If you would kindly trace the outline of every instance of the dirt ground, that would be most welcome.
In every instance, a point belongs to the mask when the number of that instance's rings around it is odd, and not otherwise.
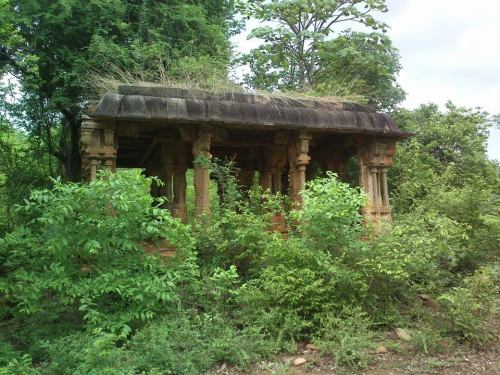
[[[213,370],[212,375],[303,375],[309,374],[320,375],[343,375],[347,374],[366,375],[418,375],[432,374],[455,375],[500,375],[500,348],[492,346],[479,350],[464,346],[451,348],[447,348],[439,354],[432,354],[426,355],[419,352],[409,344],[395,345],[388,345],[388,353],[378,354],[374,351],[370,352],[371,360],[369,366],[362,370],[354,370],[338,369],[332,357],[326,357],[315,351],[300,351],[295,355],[284,355],[276,357],[273,361],[263,362],[256,364],[246,371],[239,371],[223,364]],[[299,357],[307,359],[304,365],[294,366],[293,361]]]

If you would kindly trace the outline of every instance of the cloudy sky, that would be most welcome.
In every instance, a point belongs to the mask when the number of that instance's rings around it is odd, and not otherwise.
[[[452,100],[456,104],[468,107],[480,107],[493,114],[500,113],[500,17],[500,0],[477,0],[473,1],[459,0],[386,0],[390,12],[377,16],[390,25],[389,35],[400,52],[403,69],[399,78],[399,82],[408,94],[403,106],[409,108],[414,108],[423,103],[433,102],[442,105],[448,100]],[[493,130],[489,141],[489,156],[500,161],[500,130]],[[245,33],[234,39],[238,51],[245,52],[258,45],[258,41],[247,41]],[[247,26],[247,30],[257,25],[252,20]]]

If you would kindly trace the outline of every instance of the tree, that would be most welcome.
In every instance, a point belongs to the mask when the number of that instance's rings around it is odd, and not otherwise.
[[[315,91],[328,95],[339,91],[352,92],[362,96],[366,100],[380,109],[392,109],[405,98],[405,93],[395,80],[401,68],[398,50],[392,46],[392,41],[383,33],[365,33],[348,31],[343,33],[335,39],[325,42],[318,52],[320,69],[317,74],[317,82],[315,86]]]
[[[71,0],[1,0],[2,14],[0,18],[0,67],[17,76],[21,87],[21,101],[25,110],[22,117],[17,118],[18,123],[45,143],[50,153],[56,157],[64,167],[65,174],[72,180],[78,179],[80,171],[79,138],[80,118],[90,94],[88,82],[89,72],[107,70],[109,64],[116,65],[130,73],[140,75],[145,79],[152,79],[159,70],[169,70],[177,64],[182,64],[182,59],[207,56],[217,61],[225,70],[229,57],[229,41],[230,25],[228,21],[232,14],[232,2],[227,0],[170,1],[146,0],[87,1]]]
[[[384,0],[312,0],[270,1],[260,0],[243,2],[244,11],[247,17],[252,17],[269,24],[252,30],[250,37],[264,40],[264,44],[254,50],[242,60],[250,65],[251,72],[246,78],[246,83],[255,88],[271,90],[315,90],[320,84],[320,94],[332,94],[333,82],[338,83],[359,80],[358,88],[363,86],[362,93],[387,90],[395,98],[391,102],[399,102],[404,95],[401,89],[394,85],[394,77],[400,69],[397,52],[387,37],[377,33],[368,34],[347,32],[334,39],[330,37],[336,34],[336,27],[346,22],[360,23],[374,30],[386,31],[387,25],[375,19],[371,13],[388,11]],[[392,100],[385,99],[378,102],[383,105]],[[365,64],[364,59],[370,60]],[[363,71],[368,68],[368,72]]]

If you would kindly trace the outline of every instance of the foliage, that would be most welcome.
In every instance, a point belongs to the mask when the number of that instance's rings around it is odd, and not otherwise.
[[[14,206],[28,197],[32,189],[45,187],[49,185],[48,175],[52,174],[51,161],[43,149],[38,149],[32,141],[25,134],[14,127],[10,121],[10,113],[18,111],[19,107],[11,101],[15,94],[15,85],[8,81],[0,83],[0,161],[0,215],[0,235],[13,228],[15,221]]]
[[[360,307],[346,307],[337,315],[323,315],[319,321],[319,328],[316,343],[327,353],[333,355],[337,364],[341,366],[364,368],[368,363],[369,357],[366,350],[373,346],[371,341],[373,334],[370,330],[370,321],[366,313],[362,311]]]
[[[87,326],[127,335],[132,328],[152,319],[155,315],[169,307],[173,307],[176,300],[175,288],[177,283],[190,274],[165,267],[156,257],[145,255],[142,248],[148,242],[159,240],[168,241],[189,256],[193,242],[187,228],[167,212],[157,207],[148,193],[150,181],[133,172],[128,174],[103,175],[101,179],[87,185],[65,184],[55,180],[53,190],[35,191],[24,205],[19,207],[19,214],[24,217],[25,223],[1,239],[2,275],[0,285],[3,295],[4,315],[36,324],[70,320],[76,325],[83,324]]]
[[[118,336],[110,334],[89,335],[81,333],[66,337],[50,345],[49,354],[53,360],[48,367],[42,369],[42,374],[61,374],[88,373],[99,369],[100,373],[121,374],[146,373],[151,374],[183,374],[190,375],[208,371],[213,365],[224,361],[239,366],[244,366],[264,355],[273,352],[272,344],[264,341],[258,333],[247,330],[240,331],[228,325],[221,316],[205,314],[195,315],[187,315],[181,313],[176,316],[161,319],[138,331],[126,345],[117,347]]]
[[[313,90],[321,95],[338,95],[356,93],[378,108],[383,110],[394,109],[405,97],[405,93],[397,83],[396,78],[401,68],[399,61],[399,51],[393,47],[391,40],[384,34],[374,32],[366,33],[348,31],[343,33],[336,38],[324,43],[318,53],[320,69],[317,74],[317,82]]]
[[[463,255],[465,238],[463,227],[453,221],[430,212],[420,215],[414,214],[399,218],[390,231],[383,232],[371,239],[364,255],[358,263],[371,278],[373,288],[379,288],[383,285],[387,286],[391,285],[397,290],[402,291],[405,284],[417,290],[431,291],[438,290],[447,285],[453,280],[453,272],[456,268],[458,260]]]
[[[464,278],[461,286],[452,288],[452,289],[438,298],[443,303],[445,308],[444,316],[450,320],[451,326],[450,325],[451,332],[463,338],[479,344],[484,344],[496,338],[494,331],[490,326],[492,320],[499,312],[500,273],[497,265],[495,266],[483,267],[479,269],[471,276]]]
[[[64,167],[65,175],[74,180],[78,179],[80,170],[79,149],[79,139],[80,117],[94,85],[87,82],[89,73],[109,70],[110,63],[142,78],[152,80],[163,72],[174,76],[190,69],[178,66],[192,66],[195,60],[200,58],[211,67],[217,66],[226,74],[229,57],[229,36],[236,25],[232,20],[232,1],[222,0],[171,1],[167,3],[149,0],[86,1],[72,0],[45,1],[33,0],[3,0],[0,21],[1,50],[0,69],[8,71],[17,77],[21,88],[19,101],[23,106],[24,112],[15,120],[40,142],[46,146],[50,154],[58,159]],[[201,65],[195,63],[197,71]]]
[[[265,24],[251,31],[249,38],[259,38],[265,42],[242,58],[242,62],[249,65],[250,73],[245,76],[245,83],[251,87],[263,90],[297,91],[329,96],[364,96],[365,100],[382,108],[391,108],[404,99],[404,91],[395,83],[395,78],[401,68],[398,53],[387,36],[377,33],[366,33],[347,31],[339,33],[337,27],[344,22],[359,23],[365,25],[368,29],[386,31],[387,25],[375,19],[372,13],[388,11],[384,0],[366,1],[295,0],[285,1],[242,1],[243,13]]]
[[[484,261],[492,261],[499,255],[498,236],[499,225],[498,212],[500,208],[498,197],[498,189],[500,185],[500,169],[498,164],[487,159],[486,144],[490,123],[486,114],[477,110],[461,108],[449,103],[443,113],[436,105],[425,105],[414,111],[401,111],[396,118],[405,130],[415,132],[415,136],[399,146],[390,174],[393,207],[396,215],[411,212],[433,212],[438,216],[446,217],[461,225],[465,236],[470,237],[463,255],[459,262],[459,270],[473,270]]]
[[[361,220],[360,209],[366,202],[366,196],[358,189],[351,188],[348,184],[340,182],[335,174],[327,171],[327,178],[318,178],[307,183],[307,189],[302,193],[303,207],[299,210],[294,212],[294,217],[299,223],[299,231],[303,238],[312,242],[311,246],[317,249],[327,250],[333,253],[339,253],[355,241],[361,231]]]

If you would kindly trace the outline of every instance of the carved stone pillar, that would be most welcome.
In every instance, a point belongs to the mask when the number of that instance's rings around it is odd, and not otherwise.
[[[290,169],[289,171],[290,193],[291,199],[296,202],[301,203],[301,197],[299,192],[305,189],[306,179],[306,169],[310,162],[309,149],[309,145],[312,138],[308,132],[301,132],[298,136],[296,141],[289,145],[289,165]]]
[[[373,140],[370,142],[360,142],[358,147],[360,174],[360,185],[366,193],[368,197],[368,202],[363,211],[365,217],[375,221],[382,219],[391,220],[391,209],[390,205],[387,178],[387,170],[392,164],[392,158],[395,153],[395,141],[391,140]]]
[[[87,116],[82,116],[81,135],[82,174],[83,178],[88,181],[92,181],[96,179],[97,171],[102,168],[106,168],[115,171],[116,167],[117,143],[115,133],[115,128],[114,124],[99,121]]]
[[[212,129],[200,128],[194,140],[192,150],[194,158],[194,176],[195,198],[195,215],[199,216],[203,213],[210,214],[209,189],[209,185],[210,181],[209,176],[209,165],[211,158],[210,148],[213,135]]]
[[[187,158],[186,151],[184,148],[177,149],[177,154],[176,163],[173,170],[173,201],[172,212],[173,216],[178,218],[185,223],[187,220],[186,192],[187,185],[186,178],[187,167],[186,156]]]
[[[287,149],[290,136],[289,132],[284,131],[280,131],[274,134],[273,145],[268,148],[266,158],[266,171],[269,175],[267,178],[267,183],[270,183],[271,193],[282,193],[283,191],[282,177],[285,172],[288,161]]]
[[[164,184],[161,190],[162,194],[167,200],[166,206],[172,213],[173,207],[173,174],[174,169],[173,152],[172,145],[164,141],[161,145],[161,164],[162,162],[160,179],[161,178]]]

